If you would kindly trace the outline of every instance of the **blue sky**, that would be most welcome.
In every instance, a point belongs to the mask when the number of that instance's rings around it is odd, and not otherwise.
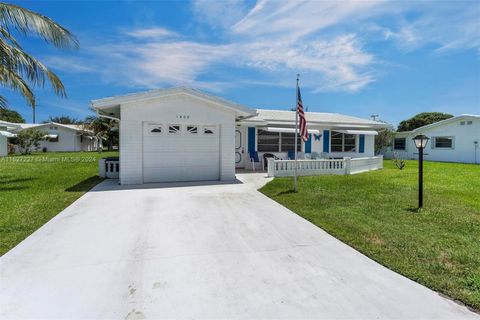
[[[37,88],[37,120],[41,121],[52,115],[69,115],[80,119],[89,114],[89,100],[155,88],[181,85],[195,87],[252,107],[289,109],[295,102],[295,75],[300,72],[303,101],[309,111],[336,112],[367,118],[372,114],[379,114],[379,118],[394,124],[421,111],[440,111],[455,114],[480,112],[480,1],[303,1],[237,0],[223,1],[195,0],[191,1],[19,1],[15,3],[48,16],[73,32],[80,41],[80,50],[58,50],[38,39],[18,37],[25,49],[38,58],[59,75],[66,86],[68,99],[57,98],[48,88]],[[11,106],[31,122],[31,109],[20,96],[3,88],[2,93],[9,101]]]

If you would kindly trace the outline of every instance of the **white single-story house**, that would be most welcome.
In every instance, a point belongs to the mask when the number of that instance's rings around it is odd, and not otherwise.
[[[252,169],[255,165],[260,169],[264,154],[268,153],[279,158],[288,159],[294,151],[295,135],[295,112],[291,111],[252,109],[191,88],[161,89],[91,101],[100,116],[112,119],[117,119],[120,123],[120,184],[138,184],[154,182],[210,180],[234,181],[236,168]],[[298,149],[303,157],[366,157],[374,155],[374,137],[378,133],[374,130],[387,127],[384,123],[337,114],[307,112],[306,117],[311,137],[305,144],[298,139]]]
[[[0,120],[0,156],[7,156],[8,154],[8,138],[14,137],[16,135],[15,134],[11,132],[19,128],[19,125],[14,123],[4,121]]]
[[[52,151],[57,152],[88,151],[96,151],[100,145],[98,139],[91,130],[87,130],[83,125],[63,124],[52,122],[37,124],[17,124],[19,127],[14,131],[17,133],[24,129],[34,128],[45,133],[45,140],[40,142],[39,150],[44,150],[48,152]]]
[[[480,115],[473,115],[463,114],[406,132],[396,132],[392,147],[388,148],[384,154],[386,158],[392,158],[394,155],[403,159],[418,159],[418,151],[414,144],[413,139],[416,135],[423,134],[430,138],[424,152],[424,159],[432,161],[454,162],[467,163],[480,163]]]
[[[149,91],[91,101],[100,116],[118,120],[120,124],[120,184],[138,184],[154,182],[210,180],[233,181],[236,168],[252,169],[255,164],[259,169],[265,153],[287,160],[294,150],[295,136],[295,112],[289,111],[252,109],[191,88],[172,88]],[[307,112],[306,117],[311,136],[307,143],[298,142],[298,149],[303,157],[368,157],[374,155],[374,137],[378,133],[374,130],[387,127],[384,123],[336,114]]]

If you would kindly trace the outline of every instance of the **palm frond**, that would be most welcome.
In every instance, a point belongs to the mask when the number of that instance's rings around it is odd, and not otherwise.
[[[0,26],[10,33],[10,26],[11,26],[24,35],[35,34],[59,48],[78,48],[79,43],[75,36],[66,29],[61,26],[54,21],[47,17],[16,5],[0,2]]]
[[[8,87],[16,91],[20,91],[27,101],[31,106],[35,106],[35,97],[32,91],[26,82],[22,78],[19,74],[12,70],[7,68],[0,64],[0,82],[3,86]]]
[[[66,94],[65,89],[61,81],[56,74],[51,71],[42,63],[23,51],[19,48],[6,42],[0,36],[0,84],[12,87],[4,82],[11,78],[10,73],[15,73],[20,77],[24,77],[34,85],[44,86],[47,78],[49,80],[55,93],[65,98]],[[31,105],[34,100],[30,100],[29,97],[25,96]],[[3,73],[7,73],[7,75],[3,77]]]
[[[5,97],[1,96],[0,97],[0,110],[4,110],[8,109],[8,105],[7,100]]]

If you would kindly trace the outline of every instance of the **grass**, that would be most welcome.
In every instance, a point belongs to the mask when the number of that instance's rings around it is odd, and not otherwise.
[[[52,218],[102,180],[98,175],[98,158],[115,155],[119,153],[74,152],[76,153],[40,153],[27,156],[11,156],[0,159],[0,255],[4,254]]]
[[[383,170],[348,176],[330,176],[300,177],[298,187],[298,193],[292,192],[293,183],[291,178],[277,178],[261,189],[263,193],[320,227],[332,235],[387,267],[413,280],[462,302],[480,311],[480,165],[426,162],[424,168],[424,209],[417,210],[417,161],[407,161],[405,170],[397,170],[391,161],[385,161],[385,166]]]

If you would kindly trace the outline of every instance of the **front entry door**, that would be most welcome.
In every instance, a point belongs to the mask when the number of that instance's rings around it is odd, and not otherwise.
[[[235,138],[235,167],[238,168],[244,168],[245,164],[245,139],[244,128],[240,127],[236,127]]]

